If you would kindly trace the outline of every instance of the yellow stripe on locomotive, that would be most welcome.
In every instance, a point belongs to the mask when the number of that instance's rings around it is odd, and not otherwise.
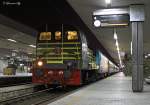
[[[55,31],[54,33],[50,32],[41,32],[39,36],[39,41],[37,43],[37,59],[43,59],[47,61],[44,63],[51,64],[62,64],[65,62],[63,61],[72,60],[81,60],[81,54],[80,52],[81,48],[81,44],[79,40],[78,39],[79,33],[76,31],[72,31],[68,30],[70,31],[65,31],[64,33],[60,31]]]

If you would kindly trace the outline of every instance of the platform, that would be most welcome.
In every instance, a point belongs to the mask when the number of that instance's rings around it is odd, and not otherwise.
[[[32,73],[16,73],[16,75],[3,75],[3,73],[0,73],[0,78],[4,78],[13,77],[31,77],[32,75]]]
[[[123,73],[122,72],[117,74],[116,74],[103,80],[101,80],[84,88],[58,100],[53,102],[47,105],[150,105],[150,85],[145,85],[144,88],[144,92],[140,93],[133,93],[132,90],[132,84],[131,77],[125,77]]]
[[[28,83],[32,81],[32,73],[16,73],[16,75],[3,75],[1,72],[0,74],[0,87],[10,86],[13,85],[17,84]]]
[[[34,87],[34,84],[27,84],[25,85],[20,85],[16,86],[4,87],[0,88],[0,94],[2,92],[6,92],[18,90],[22,90],[22,89]]]

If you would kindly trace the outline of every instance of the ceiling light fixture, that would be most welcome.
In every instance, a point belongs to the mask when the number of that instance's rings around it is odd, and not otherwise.
[[[34,45],[29,45],[30,47],[35,48],[37,47]]]
[[[28,54],[30,55],[34,53],[29,52]]]
[[[105,0],[106,4],[111,4],[111,0]]]
[[[108,24],[108,26],[128,26],[128,24],[126,23],[122,23],[118,24]]]
[[[148,58],[147,54],[145,57],[146,58]]]
[[[115,30],[114,35],[114,39],[117,40],[118,38]]]
[[[117,51],[120,51],[119,47],[117,47]]]
[[[6,57],[10,57],[10,55],[5,55]]]
[[[16,42],[18,41],[11,39],[7,39],[9,41],[17,43]]]
[[[114,40],[116,41],[115,46],[116,44],[118,54],[120,65],[121,69],[123,67],[121,57],[119,46],[118,39],[116,31],[116,29],[114,29]]]
[[[116,41],[116,46],[119,46],[117,39]]]
[[[14,52],[20,52],[17,50],[11,50]]]
[[[131,56],[132,54],[132,40],[130,46]]]

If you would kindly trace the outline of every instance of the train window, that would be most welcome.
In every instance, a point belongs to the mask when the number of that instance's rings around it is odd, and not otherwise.
[[[78,39],[77,32],[78,31],[67,31],[67,39],[70,40],[77,40]]]
[[[56,31],[55,34],[55,40],[61,40],[61,32],[60,31]]]
[[[40,35],[39,40],[51,40],[51,32],[41,32]]]

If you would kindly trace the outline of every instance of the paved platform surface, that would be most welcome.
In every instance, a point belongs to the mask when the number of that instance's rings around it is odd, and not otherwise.
[[[132,90],[132,84],[131,77],[125,77],[123,73],[122,72],[117,74],[100,81],[99,81],[84,88],[74,93],[69,95],[47,105],[150,105],[150,85],[145,85],[144,88],[144,92],[140,93],[133,93]]]
[[[31,88],[35,86],[36,85],[30,84],[26,84],[28,85],[20,85],[16,86],[4,87],[0,88],[0,94],[2,92],[6,92],[18,90],[29,88]]]
[[[0,78],[4,78],[13,77],[31,77],[32,75],[32,73],[16,73],[16,75],[3,75],[1,72],[0,74]]]
[[[32,74],[30,73],[18,73],[15,75],[3,75],[1,72],[0,75],[0,87],[5,87],[14,85],[19,84],[17,85],[24,83],[28,83],[32,82]]]

